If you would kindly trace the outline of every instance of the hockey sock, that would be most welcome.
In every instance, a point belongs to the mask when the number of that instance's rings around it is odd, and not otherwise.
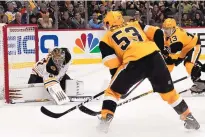
[[[170,104],[179,115],[186,115],[191,112],[189,111],[188,106],[186,103],[175,90],[173,90],[169,92],[164,94],[160,94],[163,100],[168,102],[168,104]]]

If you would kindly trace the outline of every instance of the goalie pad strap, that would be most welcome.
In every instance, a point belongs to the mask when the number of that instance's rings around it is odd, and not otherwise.
[[[44,87],[47,88],[57,83],[60,83],[55,79],[57,78],[50,78],[46,80],[44,80]]]

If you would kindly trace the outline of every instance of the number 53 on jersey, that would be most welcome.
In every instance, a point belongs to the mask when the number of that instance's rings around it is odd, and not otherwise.
[[[146,33],[142,30],[141,26],[133,23],[134,24],[127,24],[127,25],[123,27],[108,31],[104,36],[100,43],[100,47],[104,63],[108,58],[110,60],[116,58],[122,63],[111,62],[114,64],[128,63],[130,61],[134,61],[139,59],[157,50],[159,50],[155,42],[149,40]],[[118,65],[113,65],[116,66]]]
[[[126,50],[126,48],[130,45],[131,41],[132,40],[143,41],[143,39],[141,35],[135,27],[127,27],[122,29],[121,29],[115,32],[112,36],[112,38],[116,44],[120,46],[122,50]]]

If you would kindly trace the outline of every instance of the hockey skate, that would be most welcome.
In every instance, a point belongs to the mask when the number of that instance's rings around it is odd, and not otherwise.
[[[100,133],[101,132],[107,133],[109,129],[110,124],[113,118],[113,115],[111,114],[107,114],[106,118],[102,118],[101,116],[100,121],[100,122],[98,126],[97,125],[97,129]]]
[[[183,119],[185,123],[184,122],[184,127],[187,129],[193,129],[198,130],[200,127],[199,123],[198,123],[191,113],[190,113],[184,118],[181,117],[182,121]]]
[[[195,81],[193,86],[190,88],[191,92],[191,94],[195,95],[199,95],[203,94],[201,95],[205,94],[205,81],[203,80],[198,80],[196,81]]]

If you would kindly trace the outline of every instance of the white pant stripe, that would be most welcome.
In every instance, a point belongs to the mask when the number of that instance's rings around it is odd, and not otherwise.
[[[171,105],[173,108],[180,104],[183,99],[180,97],[179,96],[178,100],[177,100],[172,104]]]

